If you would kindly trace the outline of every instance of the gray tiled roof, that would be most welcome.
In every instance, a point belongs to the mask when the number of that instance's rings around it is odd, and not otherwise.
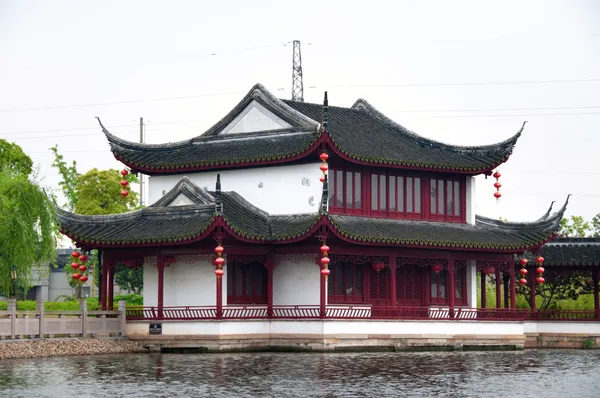
[[[563,266],[573,266],[577,267],[594,266],[600,266],[600,238],[588,237],[590,238],[557,238],[543,246],[540,251],[540,255],[544,258],[544,267]],[[534,261],[535,256],[528,252],[526,256],[530,261]],[[516,262],[520,259],[516,257]]]
[[[179,142],[158,145],[129,142],[115,136],[102,126],[116,158],[134,169],[150,174],[220,168],[252,163],[260,164],[279,163],[306,156],[316,156],[317,144],[326,138],[320,131],[323,110],[321,105],[277,99],[261,85],[256,85],[230,113],[203,134],[195,138]],[[327,131],[338,151],[353,161],[362,163],[419,169],[461,172],[475,174],[489,171],[506,160],[510,155],[523,129],[507,140],[493,145],[464,147],[446,144],[422,137],[397,124],[379,112],[364,100],[359,100],[351,108],[329,107],[328,115],[329,125]],[[220,131],[235,119],[252,101],[256,101],[279,117],[291,126],[277,131],[219,135]]]

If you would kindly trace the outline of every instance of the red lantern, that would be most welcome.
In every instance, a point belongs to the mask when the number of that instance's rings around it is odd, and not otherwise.
[[[120,173],[123,177],[129,174],[127,170],[125,170],[125,169],[120,172]]]
[[[74,269],[78,269],[79,265],[80,264],[76,262],[72,262],[71,265],[72,268]]]
[[[220,245],[215,248],[215,252],[219,255],[220,255],[224,252],[224,248]]]
[[[498,182],[494,183],[494,187],[498,189],[503,185],[501,183],[497,181]]]
[[[84,275],[85,276],[81,276],[80,278],[81,282],[85,283],[86,281],[87,283],[88,277]]]
[[[323,275],[326,279],[330,273],[330,270],[326,268],[325,268],[321,270],[321,275]]]
[[[82,262],[86,262],[88,258],[86,255],[82,254],[79,258],[80,261]]]
[[[321,164],[319,167],[322,172],[324,173],[328,170],[328,166],[325,164]]]
[[[521,285],[525,285],[527,284],[527,280],[525,279],[520,279],[519,282]]]
[[[523,268],[524,267],[528,264],[528,260],[525,258],[521,258],[520,260],[520,264]]]
[[[493,175],[493,176],[495,179],[499,179],[501,176],[501,172],[500,174],[497,170]]]
[[[442,271],[443,270],[443,266],[440,264],[434,264],[432,268],[435,273],[438,273]]]
[[[321,183],[324,183],[325,181],[325,177],[321,176],[323,177],[319,177],[321,178],[319,179]]]
[[[225,262],[224,258],[220,257],[219,257],[215,259],[215,264],[219,267],[221,267]]]
[[[72,278],[76,280],[80,280],[79,279],[81,275],[78,273],[76,273],[72,275]]]
[[[494,194],[494,196],[497,200],[498,199],[503,195],[498,191],[497,190]]]
[[[82,265],[78,267],[79,270],[83,272],[87,270],[87,266],[83,265]]]
[[[384,267],[385,266],[383,262],[379,261],[378,262],[374,262],[372,265],[373,270],[375,270],[377,272],[381,271]]]
[[[540,256],[539,255],[536,259],[536,262],[540,265],[544,262],[544,258]]]
[[[323,266],[327,266],[330,262],[330,259],[327,257],[322,257],[320,261]]]
[[[221,269],[217,269],[214,271],[216,276],[218,277],[216,278],[220,278],[224,275],[224,271]]]
[[[523,268],[522,268],[518,271],[522,274],[521,275],[525,276],[528,272],[527,269]]]
[[[121,183],[121,186],[125,187],[130,183],[126,180],[121,180],[120,185]]]
[[[76,259],[80,257],[80,253],[77,251],[73,251],[71,255],[71,257],[75,258]]]
[[[493,266],[489,266],[489,265],[485,267],[483,271],[485,275],[486,274],[491,274],[495,273],[495,268]]]
[[[123,190],[120,192],[121,196],[125,197],[128,196],[129,192],[127,190]]]
[[[321,246],[320,249],[322,253],[326,253],[329,252],[330,248],[326,245],[325,244]]]
[[[320,154],[320,159],[324,162],[326,162],[328,158],[329,157],[327,153],[324,152]]]
[[[538,284],[542,284],[546,281],[545,280],[544,278],[540,276],[540,278],[539,276],[536,280]]]
[[[540,266],[540,267],[537,268],[536,271],[538,274],[542,274],[545,270],[544,268]]]

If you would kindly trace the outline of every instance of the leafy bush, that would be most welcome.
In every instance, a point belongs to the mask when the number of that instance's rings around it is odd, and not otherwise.
[[[47,311],[75,311],[80,309],[78,301],[55,301],[51,302],[49,301],[44,303],[44,309]],[[131,294],[129,295],[119,295],[114,297],[115,307],[118,301],[124,300],[128,306],[139,306],[143,305],[143,296],[135,294]],[[17,300],[17,311],[34,311],[36,308],[36,301],[32,300]],[[88,310],[92,311],[99,310],[100,308],[97,297],[87,298]],[[7,311],[7,301],[0,301],[0,311]]]
[[[130,294],[126,295],[118,295],[114,297],[114,303],[116,303],[121,300],[125,300],[127,305],[137,305],[142,306],[143,304],[143,296],[138,294]]]

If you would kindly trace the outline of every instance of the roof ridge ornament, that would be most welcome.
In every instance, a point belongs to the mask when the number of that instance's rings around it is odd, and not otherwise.
[[[322,118],[322,132],[327,132],[328,124],[328,94],[326,90],[324,93],[323,109]]]
[[[219,216],[223,214],[223,207],[221,191],[221,186],[220,175],[218,172],[217,177],[215,191],[215,210],[217,215]]]

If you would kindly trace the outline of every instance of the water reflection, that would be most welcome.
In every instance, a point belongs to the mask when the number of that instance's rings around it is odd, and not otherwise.
[[[188,354],[109,356],[13,360],[0,362],[0,395],[10,397],[59,397],[76,395],[80,397],[175,397],[393,397],[404,396],[427,397],[435,396],[510,397],[562,397],[567,396],[594,397],[600,387],[600,351],[532,350],[522,352],[322,354]]]

